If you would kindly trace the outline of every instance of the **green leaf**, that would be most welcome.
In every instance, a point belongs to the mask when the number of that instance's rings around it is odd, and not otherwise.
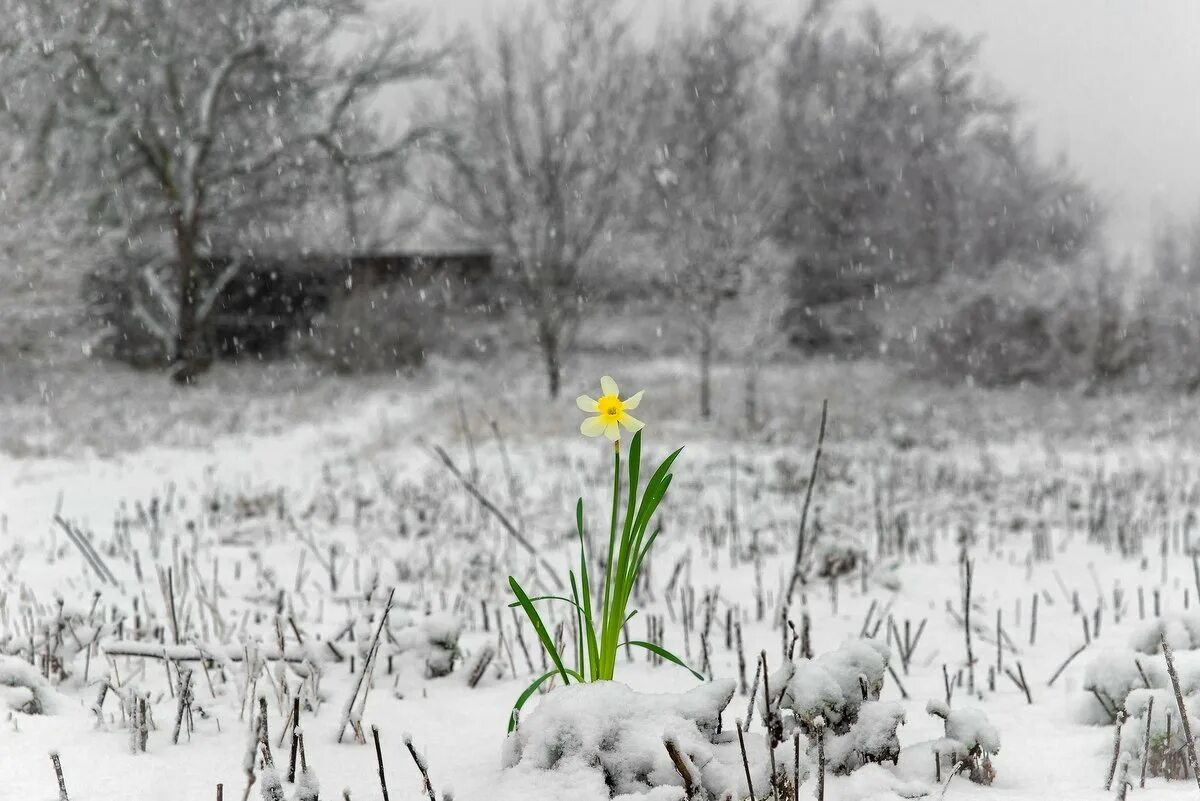
[[[616,543],[616,532],[620,493],[620,449],[614,451],[614,471],[613,494],[610,527],[610,535],[606,555],[604,588],[603,586],[602,614],[607,616],[612,591],[613,573],[614,567],[613,560]],[[606,627],[606,620],[601,624]]]
[[[633,560],[627,568],[628,573],[625,581],[629,584],[634,583],[641,568],[641,564],[649,550],[650,546],[657,535],[657,529],[643,549],[642,541],[654,513],[670,485],[672,474],[667,474],[661,481],[656,484],[656,495],[651,497],[648,501],[644,499],[639,514],[639,520],[637,526],[637,535],[632,546]],[[650,494],[650,486],[646,492]]]
[[[557,670],[561,675],[565,684],[569,684],[569,671],[563,664],[557,649],[538,613],[527,595],[516,580],[510,575],[509,580],[510,586],[517,598],[539,637],[543,646],[553,661]]]
[[[642,641],[627,641],[621,646],[636,646],[641,647],[654,653],[670,662],[686,669],[694,675],[698,680],[705,681],[705,677],[691,668],[679,658],[665,649],[653,643]]]
[[[577,602],[564,596],[550,595],[542,595],[529,598],[529,602],[537,602],[547,600],[555,600],[564,602],[573,606],[577,606]],[[523,606],[520,601],[515,601],[506,605],[510,608],[515,608]]]
[[[584,668],[584,629],[582,615],[582,608],[578,601],[579,595],[576,577],[573,571],[569,571],[569,581],[573,597],[576,599],[575,605],[577,618],[576,634],[575,638],[576,666],[576,670],[583,672]]]
[[[628,538],[635,512],[638,489],[641,458],[641,432],[640,430],[633,435],[628,462],[628,499],[625,523],[625,537]]]
[[[590,583],[584,532],[582,499],[578,499],[576,511],[577,530],[580,542],[580,557],[583,603],[580,634],[581,638],[586,636],[587,650],[588,655],[587,664],[593,680],[598,677],[600,660],[592,612],[592,589]],[[583,662],[580,662],[581,672]]]
[[[537,689],[542,684],[548,679],[558,673],[558,669],[547,672],[533,681],[521,694],[510,712],[508,728],[509,734],[514,730],[515,718],[512,712],[519,712]],[[582,676],[580,677],[576,673],[576,677],[583,684]]]
[[[670,485],[670,478],[668,471],[675,460],[684,449],[680,448],[667,457],[655,471],[647,485],[637,512],[634,526],[635,530],[644,531]]]
[[[642,565],[652,546],[655,540],[661,531],[661,527],[655,529],[643,547],[641,547],[640,539],[638,544],[639,548],[632,570],[633,581],[630,586],[630,593],[632,593],[633,588],[636,583],[636,578],[640,573]]]

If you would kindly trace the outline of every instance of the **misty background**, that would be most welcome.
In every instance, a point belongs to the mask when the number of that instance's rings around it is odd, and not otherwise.
[[[1147,389],[1186,395],[1200,388],[1200,323],[1192,312],[1200,268],[1200,165],[1192,152],[1200,129],[1200,52],[1191,46],[1200,18],[1193,4],[1056,2],[677,2],[654,4],[458,0],[433,4],[213,0],[200,8],[167,1],[10,2],[3,44],[4,268],[0,273],[0,393],[25,420],[43,419],[98,391],[107,399],[142,393],[202,407],[229,385],[251,394],[302,394],[329,379],[382,380],[508,369],[557,396],[584,361],[665,360],[702,417],[732,417],[752,430],[771,421],[759,401],[774,369],[819,362],[874,366],[899,380],[1091,394]]]
[[[1142,251],[1164,217],[1187,218],[1200,206],[1200,160],[1183,157],[1200,135],[1200,106],[1179,100],[1200,95],[1200,52],[1193,46],[1200,31],[1200,9],[1186,0],[1166,0],[1150,4],[1080,0],[991,2],[960,2],[956,0],[891,0],[878,6],[889,20],[900,26],[944,24],[984,39],[978,55],[978,67],[1020,101],[1026,118],[1037,127],[1040,144],[1048,154],[1065,150],[1095,187],[1111,211],[1105,227],[1111,242],[1123,250]],[[518,4],[509,0],[454,0],[430,5],[432,27],[451,32],[463,25],[487,25]],[[705,0],[676,0],[638,9],[637,16],[648,30],[665,16],[703,15],[710,4]],[[799,16],[803,3],[762,1],[757,4],[769,17],[783,22]],[[849,17],[872,4],[858,1],[840,4],[840,14]]]

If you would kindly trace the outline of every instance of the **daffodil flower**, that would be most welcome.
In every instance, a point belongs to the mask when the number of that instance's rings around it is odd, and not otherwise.
[[[618,386],[610,376],[603,376],[600,381],[602,396],[597,400],[585,395],[579,396],[576,401],[578,408],[583,411],[596,414],[582,421],[580,429],[581,433],[590,437],[604,436],[614,443],[619,442],[621,425],[630,432],[637,432],[645,425],[627,412],[638,407],[644,391],[640,391],[624,400],[620,400]]]
[[[515,730],[518,713],[545,681],[560,676],[563,685],[613,680],[620,650],[636,646],[646,649],[662,659],[689,670],[701,682],[705,676],[689,668],[685,662],[656,643],[625,639],[626,622],[637,612],[629,608],[647,556],[661,529],[651,522],[672,481],[671,467],[683,449],[674,450],[646,480],[642,480],[642,423],[628,413],[639,405],[643,391],[622,400],[616,382],[607,375],[600,380],[602,394],[598,400],[585,395],[577,397],[577,407],[592,415],[582,422],[581,433],[590,437],[604,436],[612,442],[613,483],[612,514],[608,535],[607,559],[596,566],[604,569],[596,575],[589,569],[590,553],[585,532],[584,500],[580,498],[574,508],[579,547],[578,571],[568,571],[571,598],[561,594],[530,597],[514,576],[508,578],[515,600],[509,607],[520,607],[532,625],[545,653],[555,666],[531,682],[519,696],[509,717],[508,732]],[[575,667],[565,665],[563,655],[570,656],[570,649],[549,636],[546,623],[535,604],[554,601],[570,604],[568,615],[576,622],[573,646]],[[628,453],[627,482],[622,482],[621,427],[633,433]],[[623,485],[628,493],[623,523],[621,518]]]

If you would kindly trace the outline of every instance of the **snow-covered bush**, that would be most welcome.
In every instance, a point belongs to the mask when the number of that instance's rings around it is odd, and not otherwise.
[[[991,270],[983,281],[965,275],[943,284],[937,292],[940,309],[936,317],[921,321],[918,329],[924,344],[913,352],[921,373],[946,380],[971,379],[976,385],[992,387],[1017,385],[1023,382],[1061,383],[1073,380],[1087,371],[1086,354],[1073,352],[1068,324],[1077,314],[1071,297],[1079,295],[1079,282],[1060,269],[1036,272],[1026,263],[1007,262]]]
[[[743,799],[748,793],[737,733],[730,731],[718,732],[721,714],[734,695],[734,681],[709,682],[683,694],[643,694],[612,681],[567,685],[548,693],[505,742],[504,763],[530,783],[536,781],[536,775],[548,771],[578,776],[581,772],[599,776],[610,795],[644,799],[663,786],[682,787],[681,778],[663,743],[669,737],[684,757],[707,797],[721,798],[728,793]],[[770,770],[766,739],[757,733],[744,735],[756,792],[770,787]],[[777,763],[792,765],[791,746],[785,743],[776,750]],[[802,753],[802,763],[807,773],[808,760]]]
[[[837,682],[843,694],[845,704],[852,709],[855,705],[855,699],[861,701],[878,699],[882,689],[890,655],[890,649],[884,642],[874,639],[864,638],[848,641],[836,650],[822,654],[816,660]]]
[[[961,763],[965,763],[967,774],[971,781],[989,786],[996,776],[990,757],[1000,752],[1000,733],[991,723],[983,711],[975,708],[962,708],[952,709],[942,701],[930,701],[926,708],[929,713],[944,720],[945,736],[934,744],[935,754],[951,769]]]
[[[1083,686],[1086,693],[1081,712],[1082,722],[1097,724],[1111,724],[1115,722],[1118,711],[1124,708],[1131,714],[1128,699],[1136,689],[1167,689],[1171,687],[1164,660],[1161,655],[1153,656],[1131,650],[1107,649],[1098,653],[1085,670]],[[1200,693],[1200,650],[1174,652],[1176,668],[1184,695],[1190,697]]]
[[[1187,779],[1190,774],[1187,761],[1185,737],[1179,719],[1179,714],[1173,691],[1168,689],[1142,689],[1132,690],[1125,701],[1125,709],[1129,716],[1121,727],[1120,750],[1130,755],[1130,772],[1141,775],[1145,762],[1145,776],[1173,779]],[[1197,700],[1193,698],[1184,701],[1188,707],[1189,721],[1193,731],[1200,729],[1200,716],[1196,715]],[[1147,726],[1150,734],[1147,740]]]
[[[836,774],[848,774],[867,764],[888,761],[898,763],[900,751],[897,729],[904,721],[904,707],[896,702],[869,700],[860,705],[855,722],[845,734],[836,735],[828,740],[826,746],[826,756],[830,769]]]
[[[834,542],[823,542],[816,547],[813,561],[815,574],[819,578],[827,580],[853,574],[857,571],[863,557],[861,548],[849,544]]]
[[[55,714],[59,707],[59,695],[32,665],[16,657],[0,655],[0,706],[13,711],[34,715]]]
[[[821,719],[828,732],[826,752],[830,768],[837,773],[848,773],[868,763],[898,760],[899,753],[897,729],[904,721],[902,706],[879,701],[890,653],[886,644],[873,639],[849,640],[839,648],[812,659],[798,659],[789,673],[789,680],[780,697],[778,707],[794,712],[796,724],[810,741],[815,741],[817,718]]]
[[[1123,649],[1106,649],[1099,652],[1086,667],[1083,679],[1083,687],[1089,696],[1084,700],[1083,722],[1098,724],[1110,724],[1115,722],[1118,712],[1125,704],[1127,696],[1133,689],[1146,686],[1143,674],[1149,679],[1148,665],[1152,660],[1131,650]]]
[[[1147,621],[1138,625],[1130,637],[1130,647],[1143,654],[1161,654],[1161,640],[1164,635],[1174,651],[1182,651],[1200,648],[1200,615],[1190,614],[1174,614]]]
[[[444,614],[433,614],[422,619],[414,628],[400,634],[407,634],[411,639],[414,650],[424,657],[426,676],[431,677],[439,677],[447,675],[452,672],[455,659],[459,653],[458,642],[463,626],[462,620],[456,616]],[[397,647],[402,647],[402,636],[396,636]]]
[[[793,711],[802,730],[809,734],[813,733],[815,720],[820,716],[827,724],[838,725],[846,718],[846,705],[841,688],[838,683],[820,663],[809,659],[800,659],[795,662],[792,676],[784,692],[781,705]]]

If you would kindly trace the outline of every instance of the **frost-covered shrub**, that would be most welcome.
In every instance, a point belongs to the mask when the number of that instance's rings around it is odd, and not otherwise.
[[[263,768],[260,779],[260,788],[263,801],[284,801],[284,795],[281,781],[275,766],[268,765]]]
[[[848,544],[833,542],[826,542],[816,546],[813,563],[816,577],[827,580],[853,574],[857,571],[863,558],[862,548]]]
[[[295,801],[319,801],[319,782],[313,771],[306,769],[302,769],[297,777]]]
[[[1082,722],[1097,724],[1110,724],[1115,722],[1118,711],[1124,707],[1131,714],[1128,699],[1133,691],[1139,689],[1169,689],[1171,685],[1162,655],[1149,655],[1130,650],[1106,649],[1098,654],[1089,664],[1085,672],[1083,686],[1086,693],[1081,714]],[[1200,693],[1200,650],[1175,651],[1175,664],[1182,691],[1187,698]]]
[[[843,704],[852,716],[862,701],[878,699],[882,689],[890,655],[889,646],[878,640],[866,638],[848,641],[836,650],[820,655],[816,660],[837,683],[843,695]]]
[[[10,710],[32,715],[55,714],[59,708],[59,695],[32,665],[16,657],[0,655],[0,705]]]
[[[1190,777],[1186,753],[1186,744],[1173,691],[1166,689],[1141,689],[1131,691],[1124,706],[1129,716],[1121,727],[1120,751],[1131,755],[1130,771],[1140,775],[1144,762],[1146,776],[1182,780]],[[1196,715],[1197,699],[1191,698],[1186,700],[1191,728],[1195,731],[1200,727],[1200,717]],[[1147,725],[1149,725],[1149,748],[1147,749]]]
[[[1148,679],[1147,664],[1152,660],[1131,650],[1119,649],[1106,649],[1098,653],[1088,664],[1083,677],[1083,688],[1089,694],[1084,703],[1083,722],[1098,724],[1109,724],[1115,722],[1118,711],[1122,709],[1131,690],[1145,686],[1144,673]]]
[[[1177,614],[1165,616],[1139,624],[1130,637],[1130,647],[1143,654],[1161,654],[1161,640],[1164,635],[1174,651],[1182,651],[1200,648],[1200,616],[1192,614]]]
[[[865,764],[899,760],[897,728],[905,721],[901,705],[879,701],[890,653],[886,644],[873,639],[849,640],[837,649],[813,659],[799,659],[788,671],[778,671],[771,683],[786,675],[789,679],[779,698],[778,708],[793,711],[796,725],[809,741],[816,742],[818,724],[826,729],[826,755],[830,769],[837,773],[850,773]],[[816,761],[814,746],[809,748],[809,758]]]
[[[756,696],[759,713],[767,728],[770,740],[773,745],[781,742],[784,737],[784,727],[781,712],[783,701],[788,692],[795,669],[795,664],[786,661],[780,668],[768,675],[764,683],[764,691]],[[768,700],[767,691],[771,692]]]
[[[805,734],[811,736],[813,722],[818,715],[823,717],[831,733],[838,735],[847,733],[858,717],[859,711],[866,701],[878,699],[882,690],[890,652],[886,644],[873,639],[848,640],[836,650],[823,654],[812,660],[798,659],[779,704],[784,708],[792,710]]]
[[[837,725],[845,718],[847,710],[842,690],[838,683],[822,665],[811,659],[799,659],[794,664],[794,671],[785,691],[781,704],[794,712],[802,730],[809,734],[813,732],[816,719],[820,717],[828,724]]]
[[[857,712],[857,718],[846,733],[829,738],[826,745],[826,755],[829,767],[834,773],[848,774],[866,764],[890,761],[898,765],[900,750],[897,729],[904,721],[904,708],[900,703],[870,700],[861,704]]]
[[[996,775],[990,758],[1000,751],[1000,738],[998,730],[992,725],[983,711],[975,708],[962,708],[952,709],[941,701],[930,701],[925,709],[931,714],[944,720],[945,736],[934,743],[934,748],[938,758],[952,767],[964,762],[970,781],[990,786]]]
[[[414,641],[414,647],[424,656],[426,676],[431,677],[439,677],[447,675],[452,672],[455,659],[459,653],[458,642],[462,629],[462,620],[452,615],[434,614],[426,617],[415,627],[411,636]],[[394,638],[400,640],[400,635]]]
[[[144,311],[147,306],[153,309],[156,305],[144,277],[148,265],[135,261],[110,258],[85,273],[82,279],[82,299],[88,316],[97,329],[97,335],[92,343],[91,353],[117,360],[141,369],[159,368],[168,365],[170,357],[165,341],[153,331]]]
[[[692,768],[704,792],[716,799],[728,793],[739,799],[747,795],[741,752],[734,731],[717,732],[721,714],[733,696],[734,681],[709,682],[683,694],[642,694],[614,681],[566,685],[547,694],[505,743],[504,765],[525,775],[524,782],[533,783],[538,773],[547,771],[578,776],[580,772],[598,774],[611,797],[652,798],[656,788],[682,785],[681,779],[664,746],[664,738],[671,738]],[[767,743],[762,734],[745,735],[756,790],[770,787]],[[778,763],[791,764],[791,747],[785,743],[775,752]]]
[[[950,381],[970,380],[981,386],[1010,386],[1024,382],[1060,384],[1074,380],[1085,371],[1083,354],[1073,354],[1069,345],[1071,335],[1064,331],[1063,319],[1066,308],[1063,303],[1079,286],[1068,277],[1053,270],[1037,276],[1027,265],[1012,263],[996,267],[985,280],[963,279],[951,281],[941,289],[939,314],[919,323],[924,342],[914,353],[922,372]]]

